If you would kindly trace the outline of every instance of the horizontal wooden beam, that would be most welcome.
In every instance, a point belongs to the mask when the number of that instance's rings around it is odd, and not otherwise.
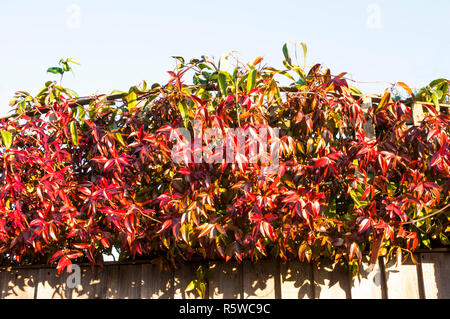
[[[95,100],[101,99],[112,102],[116,100],[124,99],[130,93],[126,92],[122,92],[124,93],[108,94],[80,97],[76,99],[77,104],[81,106],[86,105]],[[352,94],[353,98],[357,99],[370,98],[374,102],[378,102],[381,100],[382,96],[378,94]],[[140,100],[144,99],[151,95],[156,94],[161,91],[159,90],[165,87],[160,87],[138,94],[137,95],[137,99]],[[47,112],[50,108],[43,108],[39,109],[31,110],[23,114],[29,116],[34,116],[38,114]],[[203,87],[209,91],[217,91],[217,87],[212,85],[205,86],[203,85],[193,85],[191,86],[185,86],[185,88],[193,89]],[[287,86],[279,87],[280,91],[284,93],[295,93],[300,91],[295,87]],[[402,102],[408,105],[416,104],[431,105],[435,105],[430,102],[417,102],[412,99],[409,99]],[[21,114],[15,113],[3,116],[1,116],[0,119],[5,119],[18,117]],[[440,104],[440,107],[450,108],[450,104]]]

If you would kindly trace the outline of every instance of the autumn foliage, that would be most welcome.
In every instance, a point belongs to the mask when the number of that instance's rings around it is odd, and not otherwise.
[[[83,104],[70,91],[50,81],[36,97],[20,91],[12,103],[19,115],[1,120],[0,176],[0,260],[3,264],[55,263],[60,271],[75,262],[90,261],[99,265],[113,247],[120,251],[120,258],[159,258],[173,263],[194,258],[237,260],[271,257],[312,261],[324,256],[337,262],[358,263],[366,251],[375,263],[377,255],[395,254],[399,260],[418,247],[448,244],[449,221],[444,211],[425,219],[416,220],[448,206],[450,186],[449,116],[426,104],[427,117],[417,127],[411,124],[412,106],[391,98],[389,91],[365,113],[359,99],[342,74],[336,76],[318,64],[308,70],[294,65],[285,49],[284,70],[264,66],[261,58],[247,64],[238,64],[231,73],[204,57],[186,62],[178,57],[179,63],[166,86],[134,87],[114,100],[99,96]],[[236,157],[235,163],[173,162],[171,156],[175,130],[182,127],[192,130],[193,120],[199,120],[205,128],[278,128],[280,148],[278,171],[267,174],[260,162],[251,163],[245,157]],[[281,92],[277,77],[283,77],[292,82],[287,93]],[[373,138],[366,136],[365,125],[372,121],[377,131]]]

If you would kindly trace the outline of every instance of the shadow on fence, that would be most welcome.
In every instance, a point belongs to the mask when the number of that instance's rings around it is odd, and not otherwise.
[[[450,252],[435,253],[419,253],[415,258],[422,262],[418,265],[408,262],[397,268],[392,261],[384,265],[382,258],[373,271],[369,272],[366,266],[362,267],[360,280],[356,279],[352,280],[346,269],[337,267],[332,271],[331,264],[325,260],[318,265],[293,261],[279,263],[272,260],[264,260],[253,263],[246,261],[242,263],[214,261],[202,264],[209,269],[206,297],[234,299],[268,298],[273,299],[336,298],[368,298],[372,299],[391,298],[450,298]],[[196,278],[194,273],[200,263],[186,263],[171,271],[161,271],[156,265],[148,263],[124,264],[108,263],[103,267],[81,266],[80,269],[79,286],[71,288],[73,277],[65,272],[58,276],[54,267],[19,267],[0,270],[0,298],[40,299],[73,298],[105,299],[114,298],[128,299],[157,298],[200,298],[195,290],[187,292],[185,290],[189,283]]]

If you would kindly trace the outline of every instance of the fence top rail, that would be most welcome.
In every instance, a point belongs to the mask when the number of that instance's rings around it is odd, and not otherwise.
[[[100,99],[111,102],[117,100],[123,99],[129,94],[126,92],[120,92],[122,93],[108,94],[104,94],[81,97],[76,99],[76,104],[81,105],[86,105],[96,100]],[[364,98],[371,98],[373,102],[378,102],[382,99],[382,95],[378,94],[370,93],[368,94],[352,94],[353,98],[358,100]],[[138,100],[142,100],[148,97],[161,91],[165,87],[159,87],[142,93],[136,94]],[[411,98],[400,102],[410,105],[415,103],[425,105],[435,105],[431,102],[417,101]],[[209,91],[218,91],[217,87],[209,85],[208,86],[200,85],[191,85],[184,88],[198,88],[202,87]],[[283,87],[279,87],[280,92],[287,93],[295,93],[299,90],[295,87],[281,86]],[[47,107],[38,109],[31,110],[23,114],[30,116],[36,115],[40,112],[44,112],[48,111]],[[0,120],[3,119],[14,118],[21,115],[17,113],[0,116]],[[440,104],[440,107],[450,108],[450,104]]]
[[[148,264],[152,264],[152,259],[143,259],[139,260],[135,260],[113,261],[104,261],[102,266],[86,262],[77,263],[78,266],[83,267],[98,267],[135,265]],[[0,266],[0,271],[8,271],[16,269],[56,269],[55,265],[47,264],[33,264],[31,265],[4,265]],[[426,254],[430,253],[437,254],[450,254],[450,248],[435,248],[431,249],[416,249],[412,254]],[[220,262],[226,262],[222,259],[210,259],[194,258],[187,263],[199,264],[197,263]],[[367,253],[363,253],[363,255],[367,255]],[[298,261],[297,257],[295,260]]]

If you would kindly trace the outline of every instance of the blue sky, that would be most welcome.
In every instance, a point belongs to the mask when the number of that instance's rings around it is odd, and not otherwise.
[[[191,58],[203,55],[219,58],[224,51],[238,50],[242,60],[251,61],[261,55],[266,63],[281,67],[282,56],[281,47],[287,41],[307,42],[308,48],[307,64],[321,63],[330,68],[333,74],[348,72],[351,77],[360,81],[403,81],[416,89],[439,77],[450,78],[450,2],[446,0],[422,1],[405,0],[389,1],[290,1],[286,0],[270,1],[263,0],[255,1],[194,1],[91,1],[78,0],[62,1],[36,1],[2,0],[0,4],[0,116],[9,110],[8,102],[16,90],[25,90],[35,94],[45,81],[55,79],[56,76],[45,72],[48,67],[56,65],[60,58],[72,57],[82,63],[75,67],[75,76],[68,74],[62,83],[82,95],[109,93],[115,89],[126,90],[146,79],[147,83],[163,82],[168,79],[167,71],[174,67],[174,60],[169,57],[175,55]],[[361,83],[354,85],[368,93],[381,93],[389,84],[380,83]]]

